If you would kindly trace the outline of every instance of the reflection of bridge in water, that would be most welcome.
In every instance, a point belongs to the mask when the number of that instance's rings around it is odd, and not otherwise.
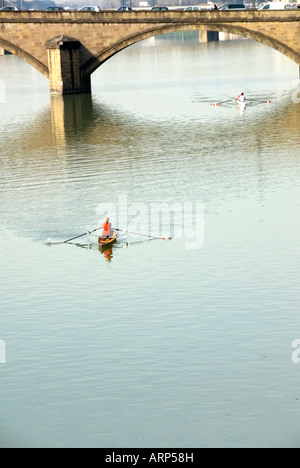
[[[121,12],[103,11],[99,13],[58,12],[0,12],[0,46],[28,62],[49,79],[51,93],[58,94],[91,93],[91,74],[106,61],[120,51],[135,43],[154,36],[179,31],[208,31],[230,33],[255,40],[271,47],[286,55],[300,66],[300,11],[249,11],[194,11],[190,12],[180,11],[165,11],[159,12],[143,11]]]
[[[135,139],[135,144],[140,146],[135,152],[142,155],[145,142],[151,140],[154,133],[160,141],[160,131],[164,132],[159,123],[146,121],[148,125],[113,108],[94,103],[91,94],[83,94],[74,96],[51,96],[51,105],[48,109],[38,114],[36,118],[26,124],[24,131],[20,130],[17,135],[14,133],[11,140],[9,135],[2,143],[3,151],[11,152],[10,147],[23,147],[26,152],[34,156],[38,151],[39,158],[43,158],[44,153],[43,148],[54,148],[53,157],[63,160],[68,157],[69,149],[81,144],[87,144],[91,142],[100,148],[111,143],[115,146],[123,147],[123,135],[128,134],[135,128],[137,134],[143,135],[143,139]],[[290,97],[287,97],[286,101],[278,107],[278,114],[282,118],[274,119],[274,113],[258,112],[253,129],[253,134],[257,136],[256,144],[260,147],[259,140],[270,135],[269,141],[276,147],[282,143],[282,121],[285,121],[284,136],[286,140],[293,140],[299,135],[300,117],[298,105],[291,102]],[[236,123],[234,118],[222,131],[222,138],[219,143],[225,151],[230,151],[231,139],[236,130]],[[205,132],[194,131],[198,141],[203,139],[203,146],[209,141],[215,141],[215,127],[207,126]],[[100,166],[109,166],[111,162],[111,155],[104,152],[99,160],[99,153],[94,154]],[[22,165],[32,164],[33,161],[22,159]],[[243,135],[238,136],[243,147]],[[174,135],[180,141],[182,134]],[[49,160],[49,155],[46,151],[45,160]],[[195,121],[195,125],[198,129],[199,123]],[[264,128],[263,136],[260,130]],[[81,159],[85,160],[84,153]]]
[[[294,146],[299,140],[300,113],[297,105],[292,102],[289,96],[277,103],[270,112],[258,107],[255,116],[251,121],[250,140],[248,131],[242,132],[236,137],[238,112],[235,107],[231,112],[236,112],[236,118],[228,118],[218,134],[222,136],[217,139],[216,126],[203,124],[202,119],[189,119],[185,122],[164,120],[141,118],[139,113],[125,111],[112,103],[105,105],[95,102],[90,94],[71,96],[51,96],[51,105],[44,107],[21,125],[7,132],[1,142],[2,210],[1,214],[14,232],[26,230],[32,236],[37,207],[40,203],[40,194],[46,206],[46,219],[40,214],[44,227],[38,225],[39,239],[45,241],[50,236],[57,236],[57,224],[62,222],[66,208],[71,203],[75,223],[80,219],[88,221],[85,210],[79,213],[76,208],[86,210],[88,204],[94,209],[97,200],[102,200],[102,195],[107,193],[107,202],[111,190],[115,191],[114,176],[127,188],[132,184],[131,174],[138,174],[138,186],[147,180],[151,187],[155,187],[155,174],[162,174],[165,170],[170,176],[170,183],[176,186],[180,169],[188,164],[188,173],[196,168],[209,179],[215,180],[219,162],[223,160],[224,170],[219,176],[231,178],[232,170],[240,174],[240,190],[247,198],[248,178],[256,186],[262,200],[273,178],[266,168],[285,173],[288,169],[292,174],[297,164],[293,159],[297,153]],[[166,148],[171,137],[175,141],[186,141],[186,133],[190,136],[186,155],[179,151],[168,156],[160,148]],[[23,206],[26,205],[28,227],[16,223]],[[78,183],[94,186],[92,190],[78,191]],[[88,200],[80,208],[77,199],[79,192]],[[287,155],[278,162],[278,147],[284,148]],[[11,216],[12,211],[5,209],[7,202],[9,207],[15,206],[17,216]],[[73,235],[67,230],[65,239]],[[244,167],[252,174],[243,174]],[[292,153],[287,150],[291,143]],[[172,171],[166,168],[172,164]],[[180,187],[186,191],[186,184]],[[10,119],[5,126],[10,127]],[[230,158],[233,151],[236,157]],[[213,109],[207,104],[209,110]]]

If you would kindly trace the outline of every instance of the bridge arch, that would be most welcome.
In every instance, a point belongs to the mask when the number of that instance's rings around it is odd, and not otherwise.
[[[2,38],[0,38],[0,47],[1,47],[16,56],[25,61],[36,69],[46,77],[49,78],[49,69],[45,65],[28,53],[19,47],[7,41]]]
[[[201,11],[197,12],[173,11],[154,12],[149,11],[118,12],[107,10],[97,13],[27,11],[13,12],[0,12],[0,46],[24,60],[49,79],[50,94],[74,94],[91,92],[91,75],[105,62],[122,50],[145,39],[159,35],[179,31],[218,31],[235,34],[264,44],[284,54],[300,66],[300,47],[299,43],[300,25],[300,10],[282,11],[257,11],[253,10],[225,12],[219,11]]]
[[[118,53],[132,45],[152,37],[175,32],[186,31],[214,31],[234,34],[242,37],[254,40],[270,47],[285,55],[299,65],[300,65],[300,55],[291,48],[279,41],[263,33],[239,26],[218,24],[203,25],[196,26],[184,25],[180,25],[155,27],[155,28],[146,30],[141,33],[129,36],[118,42],[112,45],[92,58],[82,66],[81,70],[82,76],[89,76],[97,70],[104,63]]]

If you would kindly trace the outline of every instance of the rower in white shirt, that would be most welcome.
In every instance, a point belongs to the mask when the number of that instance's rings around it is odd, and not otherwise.
[[[246,102],[246,98],[244,94],[245,93],[241,93],[238,97],[238,102],[240,103],[244,103]]]

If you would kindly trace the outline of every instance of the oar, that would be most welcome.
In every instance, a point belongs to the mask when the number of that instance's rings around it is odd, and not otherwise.
[[[89,231],[85,233],[72,238],[64,241],[63,243],[67,243],[80,238],[85,236],[86,235],[91,234],[103,228],[100,228],[102,227],[98,228],[97,228],[91,231]]]
[[[246,99],[246,102],[249,103],[255,102],[262,103],[270,104],[271,102],[270,100],[266,100],[261,98],[251,98],[251,97]]]
[[[232,99],[227,100],[213,103],[210,105],[214,107],[218,107],[218,106],[232,101]]]
[[[272,102],[269,100],[264,100],[254,99],[250,99],[250,102],[253,101],[260,103],[264,103],[269,104]]]
[[[126,231],[121,229],[115,228],[114,229],[114,230],[123,232],[140,236],[150,238],[148,239],[161,240],[170,240],[173,238],[169,237],[156,237],[145,234],[134,232]]]
[[[102,228],[97,228],[91,231],[86,232],[82,234],[66,240],[65,241],[52,243],[53,242],[47,242],[48,245],[53,245],[64,244],[80,238],[92,233],[96,232],[96,231],[101,229]]]

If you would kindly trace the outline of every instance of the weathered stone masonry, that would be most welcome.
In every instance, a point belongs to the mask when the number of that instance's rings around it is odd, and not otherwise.
[[[300,66],[300,10],[280,11],[252,11],[211,11],[190,12],[176,11],[159,12],[143,11],[123,12],[103,11],[99,13],[27,11],[17,12],[0,12],[0,46],[28,62],[48,78],[51,94],[91,93],[91,74],[102,64],[119,51],[141,40],[158,35],[181,30],[220,31],[232,33],[261,42],[283,53]]]

